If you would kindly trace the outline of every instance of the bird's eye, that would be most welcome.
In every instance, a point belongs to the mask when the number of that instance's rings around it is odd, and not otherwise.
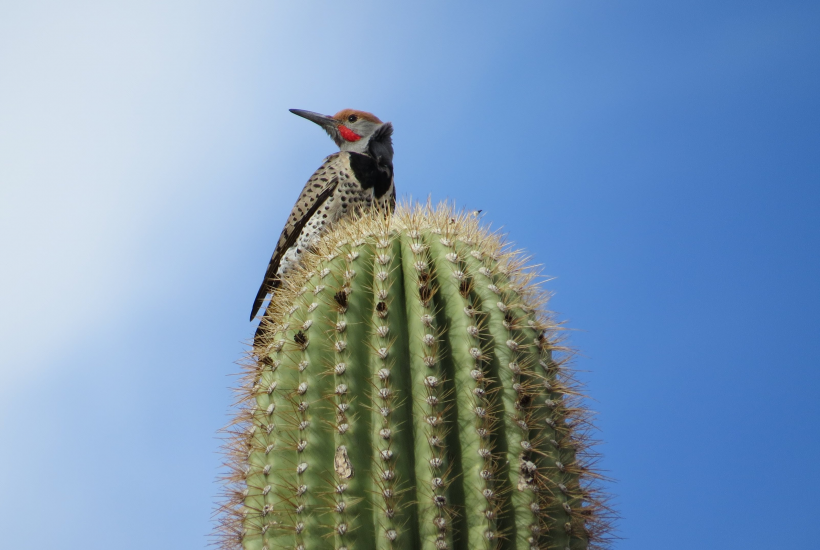
[[[356,122],[358,119],[359,118],[355,115],[352,114],[348,116],[348,121],[352,123]]]

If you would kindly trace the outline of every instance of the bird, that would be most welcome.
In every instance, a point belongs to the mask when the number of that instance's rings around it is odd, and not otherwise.
[[[292,113],[311,121],[323,128],[339,148],[339,152],[329,155],[306,183],[290,214],[278,240],[263,280],[254,301],[250,317],[252,322],[267,297],[281,285],[282,277],[299,265],[301,258],[335,222],[365,209],[376,208],[388,214],[394,210],[396,199],[393,171],[392,123],[382,121],[372,113],[346,108],[331,116],[299,109],[289,109]]]

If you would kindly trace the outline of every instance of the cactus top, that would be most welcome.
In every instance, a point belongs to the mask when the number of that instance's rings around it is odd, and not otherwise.
[[[533,281],[536,276],[520,253],[510,250],[501,236],[481,226],[474,215],[428,206],[400,206],[392,216],[369,212],[336,225],[286,278],[273,297],[248,360],[236,418],[228,428],[226,498],[220,518],[222,548],[253,550],[489,549],[585,549],[606,547],[611,513],[598,486],[588,435],[590,417],[567,368],[568,350],[560,344],[560,328],[545,309],[546,296]]]

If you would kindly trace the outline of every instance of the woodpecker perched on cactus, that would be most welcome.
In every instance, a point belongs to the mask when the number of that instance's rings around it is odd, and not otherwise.
[[[280,285],[280,278],[299,264],[301,255],[313,246],[322,234],[335,222],[356,211],[375,207],[387,212],[395,207],[395,190],[393,178],[392,123],[383,122],[371,113],[349,109],[342,110],[332,117],[304,110],[290,109],[292,113],[305,118],[321,126],[339,147],[340,151],[327,157],[319,168],[306,183],[279,238],[262,283],[254,301],[250,319],[254,318],[268,294]]]

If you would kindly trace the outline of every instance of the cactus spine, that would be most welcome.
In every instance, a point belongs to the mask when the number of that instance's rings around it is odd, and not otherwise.
[[[388,219],[377,213],[339,224],[305,260],[303,269],[276,291],[246,366],[245,382],[239,390],[239,414],[228,429],[229,473],[220,523],[223,549],[272,550],[281,548],[299,550],[586,549],[606,546],[609,512],[595,483],[601,477],[592,469],[588,438],[589,414],[581,405],[577,390],[559,356],[568,357],[557,339],[558,326],[544,313],[545,296],[531,283],[535,275],[525,268],[525,259],[505,247],[502,239],[479,225],[476,219],[447,207],[401,207]]]

